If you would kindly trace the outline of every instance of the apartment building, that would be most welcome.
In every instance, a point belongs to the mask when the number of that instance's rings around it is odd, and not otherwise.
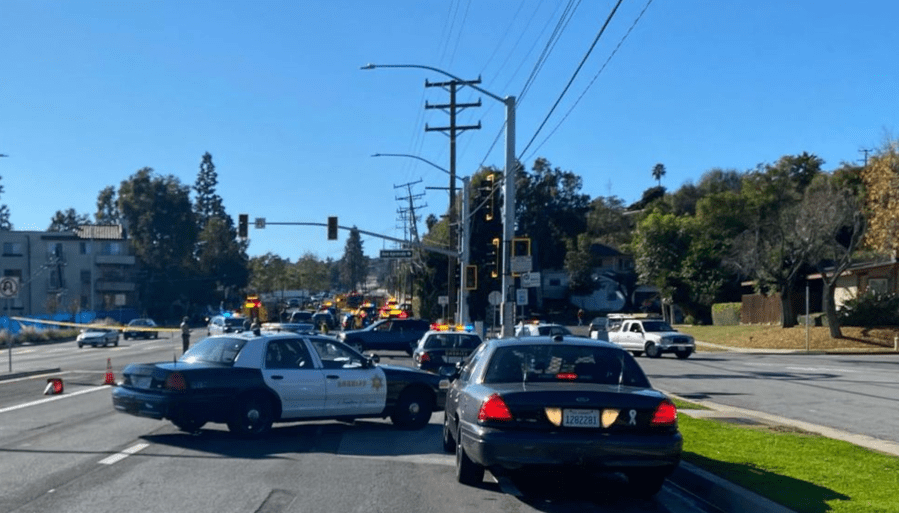
[[[2,249],[0,256],[0,269],[3,277],[12,277],[19,283],[15,298],[0,299],[0,314],[29,316],[59,313],[74,313],[85,310],[106,311],[136,305],[138,301],[136,280],[136,262],[121,225],[86,225],[70,232],[0,231],[0,242]]]

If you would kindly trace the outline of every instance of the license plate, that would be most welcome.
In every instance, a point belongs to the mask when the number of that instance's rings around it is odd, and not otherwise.
[[[565,409],[563,412],[563,426],[572,427],[598,428],[600,426],[599,419],[599,410],[575,409]]]

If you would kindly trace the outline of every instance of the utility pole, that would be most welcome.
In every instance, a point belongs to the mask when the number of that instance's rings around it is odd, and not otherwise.
[[[412,185],[422,182],[418,179],[417,181],[393,186],[397,189],[405,187],[408,192],[408,196],[404,197],[397,197],[396,201],[408,201],[408,208],[401,208],[397,210],[403,220],[405,233],[405,226],[407,215],[409,222],[409,240],[416,244],[420,242],[417,227],[417,220],[416,209],[425,207],[428,205],[416,205],[415,201],[420,199],[425,195],[412,193]],[[398,265],[407,268],[405,273],[403,273],[404,283],[401,289],[408,302],[411,302],[414,295],[413,288],[413,270],[412,261]]]
[[[464,80],[453,79],[445,82],[430,82],[426,80],[425,87],[441,87],[448,90],[450,94],[450,104],[431,105],[426,102],[425,109],[441,109],[449,114],[450,124],[446,127],[425,127],[425,131],[436,131],[447,132],[450,140],[449,217],[449,245],[451,250],[458,252],[456,231],[458,222],[456,206],[455,182],[456,178],[456,137],[458,133],[471,129],[481,129],[480,121],[477,125],[461,126],[457,125],[457,113],[465,108],[482,106],[479,98],[477,103],[457,103],[457,91],[460,86],[480,84],[480,79],[468,81]],[[447,269],[447,290],[448,300],[447,311],[454,315],[456,311],[456,283],[455,276],[457,264],[456,257],[449,257]],[[463,319],[456,319],[460,323]]]
[[[868,158],[868,154],[873,151],[870,149],[860,149],[859,152],[864,154],[864,168],[867,168]]]

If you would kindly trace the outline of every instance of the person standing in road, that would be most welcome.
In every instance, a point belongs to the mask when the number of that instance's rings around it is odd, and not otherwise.
[[[583,319],[584,313],[583,309],[579,309],[577,313],[578,326],[582,326],[583,324]]]
[[[183,353],[187,351],[189,347],[190,343],[190,330],[189,319],[186,315],[180,325],[182,336]]]

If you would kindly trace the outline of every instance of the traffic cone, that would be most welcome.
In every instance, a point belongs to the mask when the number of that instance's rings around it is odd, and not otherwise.
[[[105,376],[104,385],[115,385],[115,380],[111,364],[111,358],[107,358],[107,367]]]
[[[61,378],[48,378],[46,388],[45,386],[44,395],[50,395],[61,394],[64,388],[63,386],[63,382]]]

